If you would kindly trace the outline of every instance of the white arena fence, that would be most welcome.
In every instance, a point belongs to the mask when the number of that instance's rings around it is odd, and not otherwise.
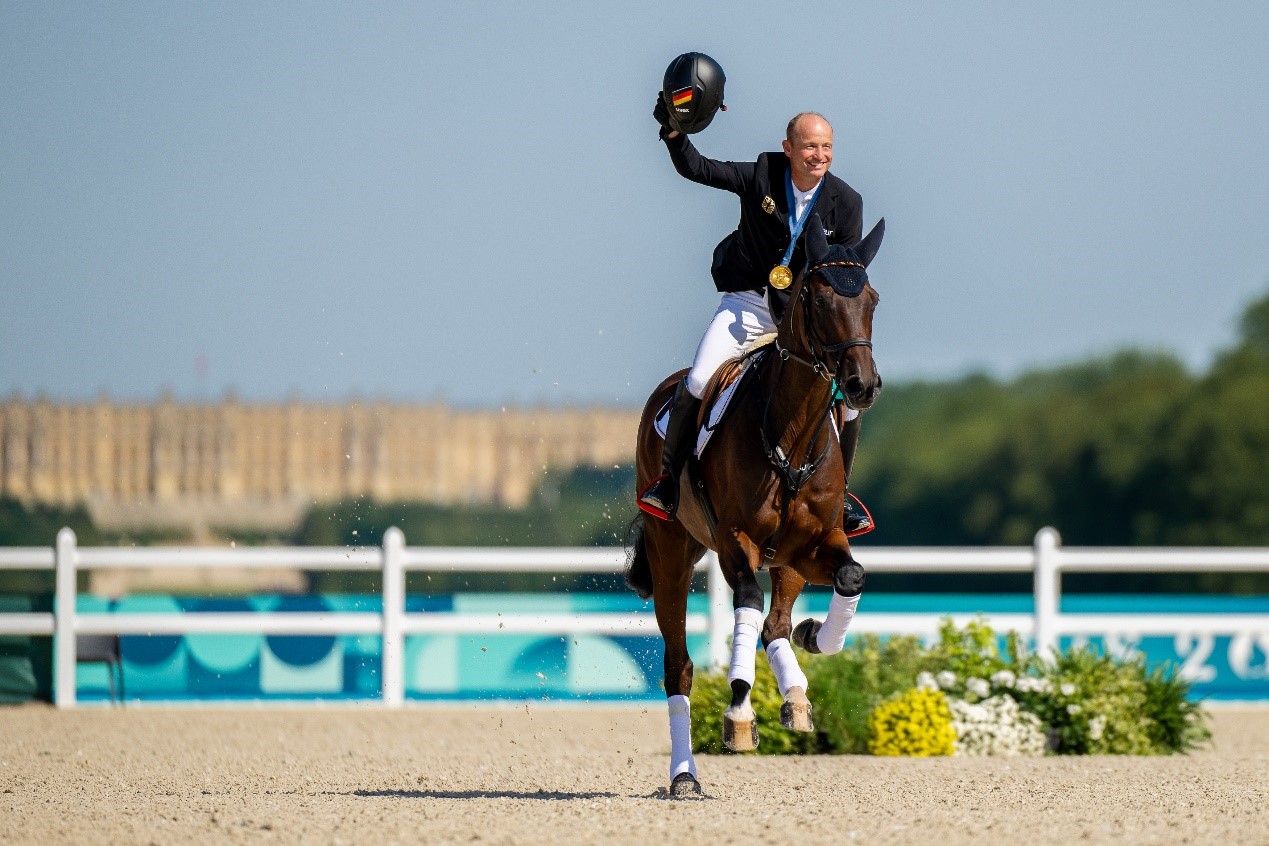
[[[382,639],[382,703],[390,707],[404,704],[404,645],[407,634],[545,634],[658,635],[653,613],[496,614],[406,613],[405,573],[411,571],[526,573],[621,573],[626,557],[621,548],[468,548],[406,547],[403,533],[395,527],[386,530],[381,547],[207,548],[153,547],[78,547],[74,531],[63,527],[53,548],[0,548],[0,569],[55,570],[54,612],[50,613],[0,613],[0,635],[53,635],[55,646],[55,704],[62,709],[76,707],[76,636],[81,635],[271,634],[294,635],[379,635]],[[867,571],[898,573],[1032,573],[1034,582],[1034,614],[985,614],[985,621],[997,631],[1012,630],[1033,639],[1038,651],[1054,650],[1061,635],[1080,637],[1112,633],[1127,638],[1158,635],[1209,639],[1220,634],[1269,644],[1269,614],[1077,614],[1060,612],[1061,575],[1070,572],[1269,572],[1269,548],[1063,548],[1056,529],[1043,528],[1031,547],[872,547],[856,552]],[[328,571],[378,571],[382,577],[382,613],[76,613],[77,575],[82,569],[137,568],[299,568]],[[688,633],[708,635],[710,663],[721,667],[728,659],[733,620],[731,594],[711,552],[697,567],[707,572],[708,613],[688,615]],[[961,626],[980,615],[912,613],[862,613],[853,620],[852,633],[909,634],[933,640],[944,617]]]

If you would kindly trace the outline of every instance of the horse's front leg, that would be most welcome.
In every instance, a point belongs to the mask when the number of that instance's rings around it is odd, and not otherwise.
[[[810,702],[807,695],[808,681],[800,666],[789,639],[792,628],[791,609],[806,582],[792,567],[776,567],[770,573],[773,587],[772,605],[763,628],[763,640],[768,661],[776,680],[783,701],[781,709],[781,724],[788,729],[804,732],[814,732]]]
[[[758,747],[757,724],[750,697],[756,674],[755,656],[763,619],[764,594],[756,578],[760,552],[755,544],[742,534],[718,553],[725,578],[733,590],[734,623],[732,649],[728,678],[732,694],[731,702],[723,716],[723,740],[726,747],[734,751],[752,751]]]
[[[865,582],[865,569],[852,557],[846,536],[840,528],[833,530],[825,541],[816,551],[811,561],[799,568],[801,575],[813,583],[832,584],[833,592],[826,618],[823,623],[809,618],[798,624],[791,635],[793,643],[811,653],[834,654],[841,651],[851,621],[855,613]]]

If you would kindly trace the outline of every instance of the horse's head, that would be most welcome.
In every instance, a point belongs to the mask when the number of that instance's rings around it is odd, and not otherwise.
[[[849,406],[863,410],[871,405],[883,385],[872,356],[872,321],[879,296],[869,283],[867,267],[879,249],[884,233],[884,218],[859,242],[851,247],[828,244],[817,214],[807,222],[805,240],[807,266],[791,293],[791,301],[781,324],[782,343],[789,349],[807,356],[827,377],[834,378]]]

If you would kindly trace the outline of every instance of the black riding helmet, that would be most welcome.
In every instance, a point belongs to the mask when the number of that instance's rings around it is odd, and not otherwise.
[[[666,70],[663,82],[662,96],[669,116],[669,123],[672,129],[687,134],[697,133],[708,126],[720,108],[725,110],[723,103],[725,75],[720,65],[707,55],[690,51],[675,58]]]

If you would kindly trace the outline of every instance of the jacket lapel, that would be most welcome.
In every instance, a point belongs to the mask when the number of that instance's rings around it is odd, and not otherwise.
[[[808,213],[819,213],[824,229],[831,231],[835,230],[836,223],[834,212],[837,206],[838,191],[830,174],[825,173],[823,187]],[[826,237],[831,241],[833,236],[826,233]]]

